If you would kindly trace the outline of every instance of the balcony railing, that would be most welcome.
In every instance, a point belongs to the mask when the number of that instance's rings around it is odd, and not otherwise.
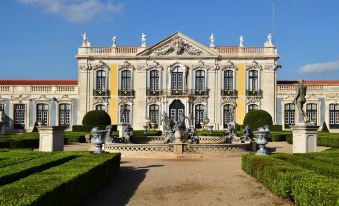
[[[135,96],[135,90],[118,90],[119,97],[120,96]]]
[[[93,90],[93,96],[109,96],[109,90]]]
[[[192,89],[191,92],[192,95],[199,96],[208,96],[209,94],[209,89],[201,90],[196,90]]]
[[[163,94],[163,90],[153,90],[147,89],[146,91],[146,95],[149,96],[162,96]]]
[[[263,91],[261,90],[246,90],[246,96],[262,96],[263,95]]]
[[[188,90],[176,90],[172,89],[170,93],[170,95],[177,96],[188,95],[189,94]]]
[[[237,90],[226,90],[222,89],[221,92],[221,96],[237,96],[238,94]]]

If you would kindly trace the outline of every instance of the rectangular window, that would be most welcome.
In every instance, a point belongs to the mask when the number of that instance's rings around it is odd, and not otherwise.
[[[70,123],[70,104],[60,104],[59,107],[59,125],[64,126],[69,125]]]
[[[339,104],[330,104],[329,107],[329,128],[334,129],[339,129]]]
[[[14,128],[17,129],[24,129],[25,127],[25,119],[26,109],[26,105],[24,104],[14,104]]]

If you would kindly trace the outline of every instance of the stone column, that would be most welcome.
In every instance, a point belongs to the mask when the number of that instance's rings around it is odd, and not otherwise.
[[[310,123],[296,123],[296,124],[293,128],[292,126],[293,140],[293,153],[301,153],[316,152],[317,142],[317,134],[318,126],[315,125]]]
[[[65,128],[62,126],[40,126],[38,127],[39,135],[39,151],[44,152],[64,151],[64,130]]]

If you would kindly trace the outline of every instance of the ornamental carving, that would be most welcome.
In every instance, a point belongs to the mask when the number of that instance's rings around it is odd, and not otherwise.
[[[200,97],[194,97],[193,100],[194,103],[199,104],[203,103],[207,103],[207,97],[202,97],[198,96]]]
[[[132,70],[134,70],[134,66],[130,63],[128,61],[124,61],[123,65],[119,65],[119,70],[127,69]]]
[[[24,101],[24,100],[27,101],[29,100],[29,96],[28,95],[24,96],[21,94],[16,97],[14,96],[11,96],[10,100],[11,98],[11,100]]]
[[[93,69],[105,69],[103,68],[109,69],[109,66],[104,62],[100,60],[98,64],[94,64],[93,67]]]
[[[146,71],[152,69],[163,69],[159,62],[155,61],[154,60],[152,64],[140,65],[137,67],[137,70],[140,71]]]
[[[170,42],[157,49],[153,52],[154,55],[159,56],[164,55],[168,55],[173,53],[177,55],[188,55],[186,54],[193,55],[201,55],[203,51],[194,46],[190,44],[179,36],[176,36],[173,41]]]
[[[222,97],[222,104],[231,104],[235,106],[236,106],[236,98],[234,97]]]
[[[94,104],[99,104],[107,102],[107,98],[99,97],[94,97]]]
[[[237,69],[236,65],[231,61],[229,59],[226,64],[222,66],[222,69],[232,69],[237,70]]]
[[[147,103],[150,104],[159,103],[160,101],[160,97],[148,97],[147,99]]]
[[[119,104],[123,104],[132,103],[133,101],[133,97],[119,97]]]
[[[250,104],[255,103],[260,103],[261,99],[261,97],[253,96],[247,96],[246,99],[246,103]]]
[[[192,66],[193,69],[202,69],[200,68],[209,70],[213,69],[213,65],[206,65],[201,59],[198,63],[198,64]]]
[[[258,64],[258,61],[257,63],[254,59],[251,64],[246,65],[246,69],[248,70],[249,69],[257,69],[262,70],[262,66]]]
[[[270,65],[265,65],[264,68],[265,71],[275,71],[282,66],[278,65],[279,64],[268,64]]]

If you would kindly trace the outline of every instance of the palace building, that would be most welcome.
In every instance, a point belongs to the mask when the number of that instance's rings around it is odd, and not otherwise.
[[[262,47],[246,47],[242,35],[238,46],[218,46],[214,44],[214,35],[210,36],[210,44],[206,46],[179,32],[177,32],[151,46],[147,46],[147,36],[142,34],[140,46],[117,46],[117,40],[114,36],[110,47],[92,47],[84,33],[82,44],[76,56],[78,64],[78,80],[0,80],[0,108],[6,115],[6,130],[19,129],[29,131],[33,129],[34,123],[38,121],[50,125],[65,125],[71,129],[72,125],[80,124],[84,115],[91,110],[105,110],[110,116],[113,124],[119,124],[121,120],[120,108],[123,105],[127,111],[126,119],[134,129],[141,130],[147,122],[151,122],[156,129],[162,129],[162,118],[165,111],[171,118],[177,119],[180,114],[192,118],[194,127],[199,129],[205,115],[209,120],[209,124],[216,130],[221,130],[227,128],[229,123],[234,121],[241,125],[247,112],[254,109],[262,109],[268,111],[271,115],[275,124],[283,125],[283,129],[288,129],[293,125],[296,113],[293,101],[295,90],[297,85],[297,81],[277,81],[277,71],[280,67],[278,63],[279,56],[270,34]],[[304,81],[308,87],[306,111],[310,118],[320,125],[325,121],[332,131],[339,131],[339,81]]]

